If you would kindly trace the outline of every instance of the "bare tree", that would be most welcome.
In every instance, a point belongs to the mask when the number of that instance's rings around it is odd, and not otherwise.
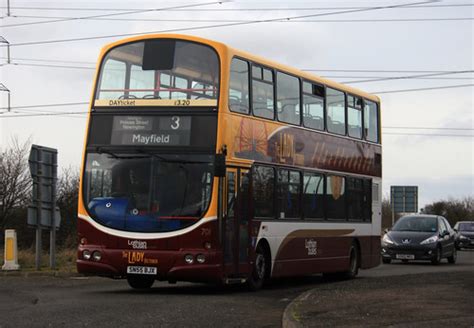
[[[5,149],[0,149],[0,230],[5,229],[10,222],[8,221],[13,217],[13,213],[17,208],[25,207],[28,199],[31,193],[31,179],[28,168],[28,157],[30,145],[30,139],[21,144],[15,136],[12,138],[9,146]]]
[[[57,204],[60,208],[62,220],[61,223],[61,227],[58,233],[58,245],[70,248],[77,246],[77,231],[76,233],[77,221],[78,191],[79,187],[79,169],[71,167],[63,169],[59,177],[57,185]]]

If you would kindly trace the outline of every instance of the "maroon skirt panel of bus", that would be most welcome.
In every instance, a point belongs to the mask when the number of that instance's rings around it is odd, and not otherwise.
[[[157,267],[158,279],[193,281],[214,281],[220,279],[222,275],[222,253],[217,250],[217,221],[210,221],[187,233],[166,238],[156,239],[137,239],[114,236],[100,231],[84,220],[78,219],[78,226],[79,238],[86,236],[87,240],[79,245],[78,252],[77,268],[79,273],[115,277],[125,277],[128,266],[148,266]],[[201,265],[195,261],[191,264],[185,263],[184,258],[188,253],[195,257],[199,254],[203,254],[207,260]],[[85,250],[91,252],[100,251],[102,256],[100,261],[88,260],[84,259],[81,253]],[[211,249],[205,249],[205,243],[211,243]]]

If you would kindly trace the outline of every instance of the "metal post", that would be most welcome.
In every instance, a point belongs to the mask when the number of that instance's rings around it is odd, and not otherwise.
[[[53,178],[57,175],[54,173],[57,168],[56,166],[57,160],[57,154],[54,153],[50,155],[53,157],[51,170],[52,170],[51,187],[51,194],[52,200],[51,198],[52,207],[51,213],[50,247],[50,268],[55,270],[55,257],[56,249],[55,245],[56,239],[55,217],[56,209],[56,178]]]
[[[10,0],[7,0],[7,16],[10,16]]]
[[[42,240],[41,226],[42,208],[42,186],[43,179],[40,173],[36,178],[37,198],[36,202],[37,208],[37,219],[36,242],[36,270],[41,270],[41,262]],[[37,161],[39,164],[42,160],[42,153],[41,149],[37,149]]]
[[[35,263],[35,267],[37,271],[39,271],[41,267],[41,256],[42,240],[41,227],[38,225],[36,229],[36,246]]]
[[[10,50],[10,45],[11,44],[7,43],[7,63],[9,64],[11,63]]]

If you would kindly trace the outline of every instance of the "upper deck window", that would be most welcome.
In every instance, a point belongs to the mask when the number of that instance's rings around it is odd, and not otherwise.
[[[378,142],[379,140],[378,135],[379,137],[379,130],[378,132],[379,127],[378,120],[378,107],[376,103],[371,101],[365,101],[364,110],[364,124],[365,136],[366,140],[374,142]]]
[[[360,98],[349,95],[347,96],[348,112],[348,132],[349,136],[360,139],[362,138],[362,99]]]
[[[273,72],[269,69],[254,65],[252,68],[252,103],[253,111],[254,115],[260,117],[270,119],[274,119],[274,81]]]
[[[310,128],[320,130],[324,130],[324,101],[325,91],[323,86],[314,84],[307,82],[303,82],[303,120],[304,126]]]
[[[277,107],[278,119],[284,122],[293,124],[298,125],[300,124],[300,86],[298,78],[284,73],[278,72],[277,75]]]
[[[231,62],[230,75],[229,98],[229,106],[231,111],[240,113],[249,114],[249,65],[246,61],[235,58]]]
[[[218,96],[219,78],[219,60],[216,52],[208,46],[189,41],[168,39],[152,39],[118,46],[109,51],[103,60],[96,93],[96,100],[135,99],[143,99],[168,100],[172,99],[205,100],[216,100]]]
[[[345,99],[344,93],[335,89],[327,88],[327,125],[328,131],[336,134],[345,135]]]

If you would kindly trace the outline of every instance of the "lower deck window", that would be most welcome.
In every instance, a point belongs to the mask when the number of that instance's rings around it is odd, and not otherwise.
[[[346,218],[345,204],[346,200],[345,189],[345,178],[340,176],[328,175],[326,181],[326,200],[327,218],[332,219],[345,220]]]
[[[300,189],[301,180],[299,171],[282,170],[278,170],[278,189],[277,193],[278,215],[280,219],[289,218],[299,218],[301,213],[300,208]]]
[[[274,217],[274,169],[270,167],[262,166],[255,166],[253,173],[253,192],[255,217]]]
[[[303,194],[303,201],[304,217],[308,219],[324,219],[324,176],[319,174],[309,173],[304,173]]]

